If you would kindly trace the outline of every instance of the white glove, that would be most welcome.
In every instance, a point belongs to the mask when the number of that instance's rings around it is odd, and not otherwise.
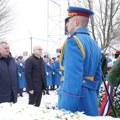
[[[19,74],[19,77],[23,76],[21,75],[23,74]]]
[[[30,94],[33,94],[34,92],[34,90],[29,91]]]
[[[62,74],[60,70],[59,72],[60,76]]]
[[[48,72],[46,72],[46,73],[48,77]]]
[[[53,72],[53,75],[55,75],[55,72]]]
[[[47,63],[48,66],[50,66],[50,63]]]
[[[21,62],[20,65],[21,66],[23,66]]]

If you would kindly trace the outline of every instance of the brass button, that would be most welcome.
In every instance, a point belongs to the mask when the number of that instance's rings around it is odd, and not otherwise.
[[[87,81],[83,80],[83,84],[87,83],[85,82]]]

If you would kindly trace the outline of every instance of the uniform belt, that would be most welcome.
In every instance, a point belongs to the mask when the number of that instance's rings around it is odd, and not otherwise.
[[[94,81],[94,77],[92,76],[85,76],[83,77],[92,81]],[[61,81],[64,81],[64,76],[61,76]]]
[[[86,78],[92,81],[94,81],[94,77],[92,76],[84,76],[84,78]]]

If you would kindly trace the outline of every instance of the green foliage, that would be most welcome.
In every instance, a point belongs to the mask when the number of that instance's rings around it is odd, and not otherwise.
[[[107,72],[107,60],[104,54],[102,52],[102,55],[101,65],[103,76],[105,76]]]
[[[110,72],[109,77],[109,81],[108,79],[109,84],[113,87],[117,86],[120,81],[120,60],[118,59],[113,66]]]
[[[113,99],[113,105],[115,110],[116,116],[120,118],[120,84],[117,89],[116,93]],[[114,116],[113,110],[112,109],[110,115],[113,116]]]
[[[104,85],[102,84],[100,89],[98,102],[99,107],[100,107],[104,96],[105,90]]]

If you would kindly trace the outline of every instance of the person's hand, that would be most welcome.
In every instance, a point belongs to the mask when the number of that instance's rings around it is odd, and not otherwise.
[[[20,93],[17,93],[18,98],[20,95]]]
[[[34,90],[29,91],[30,94],[33,94],[34,92]]]

